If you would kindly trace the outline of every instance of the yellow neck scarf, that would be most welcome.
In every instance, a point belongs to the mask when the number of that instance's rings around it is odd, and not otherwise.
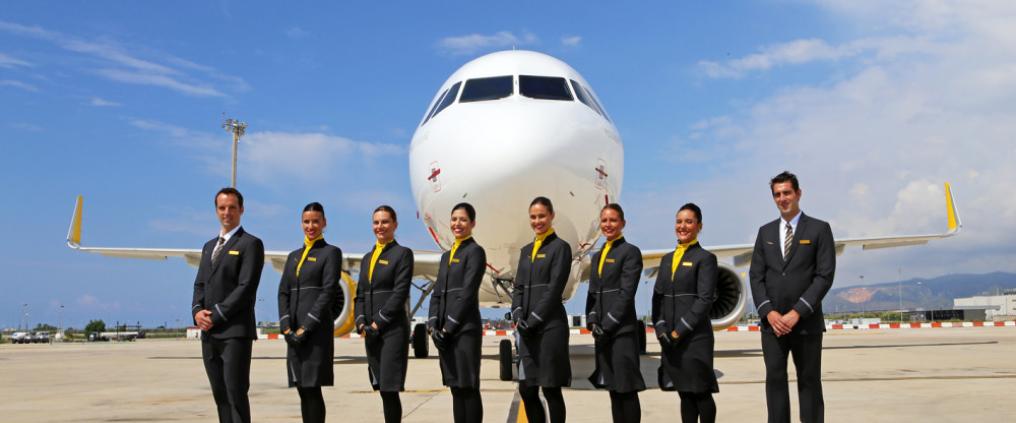
[[[449,258],[449,265],[453,262],[455,254],[457,250],[460,246],[462,242],[471,238],[471,236],[467,236],[467,237],[460,239],[456,239],[451,250],[451,252]]]
[[[598,275],[602,275],[602,269],[608,254],[611,248],[614,241],[608,240],[605,244],[602,251],[598,267]],[[620,235],[619,237],[614,240],[620,239]]]
[[[683,257],[684,254],[689,247],[698,243],[697,238],[686,244],[679,243],[675,250],[672,261],[671,270],[671,278],[673,282],[675,276],[676,270]]]
[[[552,228],[542,234],[536,235],[534,242],[534,245],[532,251],[531,258],[531,262],[536,260],[535,259],[539,249],[542,245],[543,241],[549,236],[554,233],[554,229]]]
[[[308,256],[309,251],[316,241],[323,239],[323,234],[313,239],[310,239],[305,236],[305,247],[300,260],[297,266],[296,272],[296,276],[299,277],[300,271],[305,261]]]
[[[372,277],[375,266],[383,250],[389,243],[382,243],[379,241],[377,241],[372,255],[369,267],[368,280],[370,282],[372,282]]]

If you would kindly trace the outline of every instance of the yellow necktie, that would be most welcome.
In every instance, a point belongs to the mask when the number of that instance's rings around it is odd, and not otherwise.
[[[383,250],[387,245],[389,243],[382,243],[379,241],[377,241],[374,251],[373,251],[369,267],[368,280],[370,282],[372,282],[372,277],[375,266]]]
[[[598,267],[598,275],[602,275],[602,269],[605,262],[606,257],[612,246],[613,241],[607,241],[605,244],[601,254],[601,256]]]
[[[300,260],[297,267],[296,272],[296,276],[298,277],[303,264],[308,256],[309,251],[316,241],[323,239],[323,235],[320,235],[314,239],[310,239],[305,236],[305,247]]]
[[[552,228],[544,233],[536,236],[533,247],[531,257],[531,262],[535,260],[537,253],[543,242],[548,236],[554,233],[554,229]]]
[[[675,276],[676,270],[683,257],[683,255],[689,247],[698,243],[697,239],[695,239],[690,242],[686,244],[681,244],[679,243],[675,250],[672,260],[671,271],[671,278],[673,282]]]
[[[456,252],[462,242],[472,237],[471,236],[461,239],[456,239],[451,250],[451,252],[449,258],[449,265],[452,264]]]

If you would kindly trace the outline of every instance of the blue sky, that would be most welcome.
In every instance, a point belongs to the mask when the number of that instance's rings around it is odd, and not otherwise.
[[[922,247],[874,252],[849,252],[840,258],[836,286],[960,272],[1015,271],[1016,196],[1013,188],[1016,122],[1016,33],[1011,24],[1016,11],[1006,3],[758,1],[611,7],[572,2],[482,6],[470,3],[380,5],[217,2],[165,3],[7,2],[0,23],[0,167],[4,205],[0,210],[2,289],[0,327],[17,326],[26,303],[33,323],[59,321],[78,327],[91,318],[171,325],[187,322],[194,270],[183,263],[122,260],[76,253],[63,246],[75,194],[85,194],[85,245],[196,248],[216,233],[211,194],[228,183],[229,137],[219,126],[224,116],[240,118],[251,125],[241,147],[239,186],[249,200],[243,226],[264,239],[269,249],[286,250],[299,247],[298,210],[309,201],[323,201],[330,217],[328,239],[348,251],[365,251],[372,241],[368,213],[382,201],[394,205],[404,217],[398,238],[411,247],[432,248],[422,227],[412,220],[406,153],[411,134],[438,86],[460,65],[485,53],[514,47],[541,51],[567,61],[589,80],[617,125],[626,146],[626,176],[622,200],[631,215],[627,238],[648,249],[671,246],[672,211],[685,201],[697,201],[705,210],[704,244],[751,243],[758,225],[777,216],[766,189],[766,178],[787,167],[802,176],[805,212],[831,221],[837,237],[944,231],[945,222],[941,183],[951,180],[965,225],[962,237]],[[259,291],[258,318],[272,318],[278,274],[266,268]]]

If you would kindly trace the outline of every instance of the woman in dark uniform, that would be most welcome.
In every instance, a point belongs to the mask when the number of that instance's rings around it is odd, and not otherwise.
[[[600,230],[607,240],[602,249],[593,256],[588,296],[586,306],[587,326],[594,336],[595,346],[596,369],[589,379],[595,387],[609,390],[613,421],[619,423],[640,422],[641,414],[638,392],[646,389],[639,365],[639,326],[635,311],[635,294],[643,267],[641,252],[638,247],[626,242],[622,234],[625,223],[623,209],[617,203],[611,203],[602,208],[600,216]]]
[[[361,263],[354,309],[356,330],[364,336],[370,381],[374,390],[380,391],[386,423],[401,422],[402,410],[399,392],[404,390],[408,358],[408,344],[410,324],[407,312],[407,304],[413,271],[413,254],[411,250],[398,244],[393,238],[398,225],[396,212],[389,206],[383,205],[376,208],[372,217],[372,225],[376,240],[375,246],[365,254]]]
[[[486,266],[485,250],[472,239],[472,231],[475,226],[476,211],[471,204],[459,203],[452,209],[450,227],[455,239],[452,249],[442,255],[436,285],[431,297],[429,309],[428,329],[438,350],[443,383],[450,388],[453,399],[453,416],[456,423],[482,422],[483,411],[480,393],[481,325],[478,298],[478,292]]]
[[[551,423],[563,423],[566,417],[566,409],[561,390],[561,386],[571,386],[571,372],[568,346],[569,326],[562,298],[571,268],[572,253],[569,244],[556,235],[552,226],[554,215],[553,204],[546,197],[536,197],[529,207],[530,224],[536,235],[534,242],[522,247],[516,274],[515,287],[512,294],[512,318],[516,324],[517,344],[520,359],[518,366],[519,392],[524,404],[527,418],[533,423],[544,423],[545,414],[539,394],[541,386],[546,399]]]
[[[662,257],[652,299],[652,314],[656,335],[661,345],[660,388],[666,391],[677,390],[681,399],[681,414],[683,422],[715,422],[716,407],[711,394],[719,391],[713,367],[714,339],[709,313],[716,296],[718,269],[716,256],[698,245],[697,236],[702,228],[702,216],[700,208],[691,202],[681,207],[676,215],[675,230],[678,240],[676,250]]]
[[[280,327],[288,344],[287,357],[288,386],[297,388],[301,401],[301,409],[304,423],[325,422],[325,406],[320,387],[333,385],[333,319],[332,310],[337,293],[341,269],[342,255],[340,249],[325,242],[323,237],[326,221],[323,206],[318,202],[307,204],[302,214],[302,227],[305,237],[304,247],[290,253],[281,277],[278,296],[279,302]]]

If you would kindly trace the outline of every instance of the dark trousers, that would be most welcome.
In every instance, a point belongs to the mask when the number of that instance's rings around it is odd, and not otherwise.
[[[250,408],[248,397],[250,368],[253,340],[240,338],[216,339],[206,335],[202,337],[202,355],[205,368],[211,387],[216,406],[220,423],[247,423],[251,421]]]
[[[788,354],[792,356],[796,370],[798,393],[800,405],[800,421],[807,423],[820,423],[824,421],[824,405],[821,381],[822,334],[801,335],[791,334],[778,337],[772,332],[763,331],[761,335],[763,352],[766,369],[766,394],[769,423],[787,423],[791,422],[787,367]]]

